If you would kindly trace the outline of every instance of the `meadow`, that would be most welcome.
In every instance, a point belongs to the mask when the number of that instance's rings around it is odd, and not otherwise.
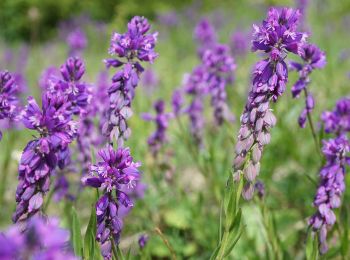
[[[350,259],[350,201],[348,166],[350,147],[346,137],[350,129],[350,105],[348,85],[350,74],[350,51],[349,44],[350,4],[346,1],[301,1],[235,1],[217,4],[213,1],[195,2],[172,8],[166,5],[152,5],[150,18],[138,4],[121,3],[113,20],[102,23],[82,14],[61,22],[50,39],[36,42],[2,39],[0,44],[1,72],[8,70],[21,91],[15,91],[16,100],[8,113],[6,109],[5,76],[1,73],[0,90],[0,128],[2,135],[0,145],[0,259],[150,259]],[[269,90],[264,98],[276,121],[258,128],[255,118],[253,123],[244,123],[243,113],[257,105],[252,100],[252,82],[263,81],[255,64],[264,59],[271,63],[279,83],[265,83],[279,87],[285,81],[286,88]],[[313,67],[299,98],[293,98],[292,88],[301,75],[290,67],[290,61],[304,64],[299,49],[307,44],[293,32],[305,32],[306,42],[317,46],[325,57],[325,65]],[[326,203],[337,219],[328,221],[331,215],[314,202],[318,187],[326,184],[320,178],[325,170],[330,172],[324,179],[335,179],[345,186],[332,185],[326,196],[338,196]],[[275,27],[290,26],[291,36],[284,36],[268,49],[257,44],[272,29],[262,22],[269,18],[276,20]],[[283,17],[282,6],[300,10],[299,25],[273,17],[269,11],[272,6]],[[304,93],[312,93],[314,102],[301,127],[299,115],[306,107]],[[339,120],[325,115],[325,111],[335,111],[337,102],[343,98],[345,104]],[[34,97],[38,104],[47,103],[47,114],[42,116],[28,96]],[[318,228],[308,221],[317,212],[325,224]],[[279,43],[293,39],[296,44],[289,48]],[[289,74],[278,72],[284,61]],[[342,148],[331,154],[333,146],[341,142]],[[224,112],[219,109],[219,115],[212,112],[219,105],[224,106]],[[129,47],[128,36],[137,44]],[[263,154],[255,157],[253,150]],[[258,47],[252,52],[254,41]],[[236,162],[239,155],[244,162]]]

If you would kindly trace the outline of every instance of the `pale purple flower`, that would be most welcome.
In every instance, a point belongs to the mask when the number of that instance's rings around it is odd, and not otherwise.
[[[334,139],[330,139],[326,141],[323,141],[323,147],[322,151],[326,159],[325,166],[320,171],[320,181],[314,201],[314,205],[317,209],[316,213],[309,219],[309,224],[313,229],[314,231],[318,231],[320,248],[320,252],[324,253],[328,251],[328,247],[326,239],[327,237],[327,231],[336,223],[336,216],[333,210],[340,207],[341,203],[341,197],[345,190],[345,166],[349,164],[349,159],[348,154],[350,150],[350,144],[348,140],[345,136],[341,136]]]
[[[73,253],[69,245],[69,231],[63,229],[59,227],[59,222],[57,218],[45,219],[42,217],[34,217],[27,221],[25,226],[17,224],[13,225],[4,232],[0,232],[0,259],[8,260],[13,259],[35,259],[39,260],[52,259],[62,259],[71,260],[78,259]]]
[[[248,34],[244,32],[237,30],[231,35],[230,42],[231,51],[234,56],[245,56],[247,52],[249,49],[250,40]]]
[[[179,116],[182,112],[182,109],[184,101],[183,93],[182,93],[181,89],[175,89],[172,96],[172,102],[171,100],[173,113],[175,117]]]
[[[155,71],[153,69],[149,68],[143,72],[141,79],[141,83],[143,87],[144,85],[147,94],[152,94],[153,92],[157,87],[159,83],[159,78]]]
[[[149,137],[147,141],[153,156],[156,157],[163,146],[166,142],[167,140],[166,133],[169,123],[170,118],[172,117],[172,113],[166,113],[165,110],[165,102],[162,100],[157,100],[154,104],[154,108],[156,112],[156,115],[154,116],[150,114],[145,114],[143,115],[143,119],[147,121],[153,121],[156,125],[156,131]]]
[[[79,28],[77,28],[69,33],[66,40],[67,44],[69,47],[69,56],[79,56],[81,55],[83,50],[86,48],[87,44],[87,39],[85,34],[84,31]]]
[[[243,113],[241,117],[241,125],[235,150],[236,156],[234,162],[234,169],[237,175],[244,175],[246,182],[243,192],[243,196],[246,200],[252,198],[254,191],[254,182],[260,171],[260,161],[263,149],[270,141],[270,130],[276,123],[276,119],[270,108],[271,101],[277,101],[278,97],[284,93],[288,77],[288,69],[285,60],[286,56],[290,52],[300,55],[302,54],[302,50],[301,46],[305,39],[305,34],[297,31],[297,24],[299,17],[299,12],[292,9],[286,8],[278,9],[270,7],[267,17],[260,26],[254,25],[253,46],[252,51],[260,50],[266,53],[267,57],[257,63],[253,72],[253,76],[252,87],[248,95],[248,99]]]
[[[350,132],[350,98],[341,98],[337,103],[333,111],[329,111],[323,112],[321,117],[324,124],[325,132],[328,133],[332,133],[338,135],[340,135],[346,132]]]
[[[157,20],[158,20],[160,24],[170,27],[173,27],[177,25],[179,21],[179,19],[177,13],[174,11],[168,11],[170,12],[159,13],[157,16]]]
[[[218,43],[217,42],[217,38],[216,31],[214,27],[207,18],[202,18],[198,23],[195,28],[194,33],[194,37],[197,42],[198,46],[198,52],[199,56],[202,56],[206,49],[211,48],[214,44]]]

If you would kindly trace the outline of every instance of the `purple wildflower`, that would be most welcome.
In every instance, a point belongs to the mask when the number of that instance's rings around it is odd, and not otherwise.
[[[198,52],[201,57],[205,51],[206,50],[211,47],[215,44],[217,43],[217,36],[215,30],[215,29],[208,19],[204,18],[202,18],[198,23],[195,28],[194,33],[194,37],[197,42],[199,46]]]
[[[141,250],[145,247],[149,239],[148,235],[146,234],[142,234],[139,238],[138,243]]]
[[[151,94],[158,85],[159,83],[159,79],[155,71],[150,68],[144,71],[141,79],[142,81],[142,86],[144,86],[147,91],[147,94]]]
[[[18,104],[18,99],[16,95],[17,89],[18,88],[16,84],[15,83],[15,78],[7,71],[3,71],[1,72],[0,73],[0,120],[7,119],[14,119],[14,118],[19,115],[16,115],[16,111]],[[2,133],[0,130],[0,141],[2,138]]]
[[[206,81],[208,85],[209,91],[211,95],[211,103],[214,109],[214,117],[216,124],[221,125],[223,124],[224,120],[232,121],[234,118],[229,109],[227,103],[227,99],[226,86],[232,75],[234,70],[236,69],[236,65],[233,58],[230,55],[228,46],[220,44],[216,44],[211,48],[206,50],[203,55],[202,58],[203,65],[206,72]]]
[[[306,116],[311,113],[314,107],[314,100],[311,93],[307,89],[308,84],[309,86],[310,81],[309,76],[314,69],[319,69],[323,68],[326,64],[326,60],[325,53],[320,50],[316,45],[305,43],[302,47],[302,51],[301,55],[300,55],[304,62],[304,65],[296,62],[290,62],[291,69],[295,70],[299,72],[299,78],[292,88],[292,94],[294,98],[299,97],[300,93],[304,90],[305,98],[305,109],[301,113],[299,117],[299,123],[300,127],[304,128],[306,121]]]
[[[173,93],[172,98],[172,107],[174,116],[176,117],[180,115],[182,111],[182,107],[184,102],[183,94],[181,90],[180,89],[176,89]]]
[[[27,222],[24,231],[22,226],[16,224],[12,226],[6,231],[0,233],[0,259],[65,259],[70,260],[77,259],[72,252],[69,246],[69,231],[60,228],[58,220],[54,218],[45,220],[41,217],[33,217]]]
[[[108,118],[103,127],[103,133],[112,140],[116,137],[119,146],[123,145],[124,140],[128,138],[131,132],[127,123],[127,119],[132,115],[131,104],[134,97],[135,88],[137,87],[140,75],[144,70],[139,61],[143,61],[152,63],[158,56],[154,50],[155,44],[157,40],[157,33],[152,34],[148,33],[150,26],[146,18],[135,16],[128,24],[128,30],[125,34],[114,33],[111,40],[111,45],[109,51],[111,55],[116,55],[119,59],[109,59],[105,61],[108,67],[122,67],[122,69],[115,74],[112,79],[112,84],[108,90],[110,102],[108,114]],[[124,58],[127,61],[123,61],[119,58]]]
[[[151,121],[155,122],[156,126],[156,130],[148,139],[148,144],[150,148],[151,152],[154,157],[157,157],[157,155],[160,150],[166,141],[167,140],[166,135],[166,131],[168,127],[169,121],[173,114],[169,113],[165,113],[165,103],[163,100],[159,100],[154,103],[154,108],[156,112],[156,113],[155,117],[149,114],[145,114],[143,115],[143,119],[147,121]]]
[[[235,31],[231,36],[230,41],[230,45],[232,54],[235,56],[244,56],[247,52],[249,48],[249,38],[247,34],[241,31]]]
[[[63,160],[61,151],[64,151],[76,135],[76,124],[72,119],[70,109],[70,103],[66,97],[58,95],[50,95],[44,94],[42,98],[42,111],[39,107],[35,100],[31,97],[28,98],[28,104],[25,109],[23,117],[23,123],[29,129],[36,130],[41,136],[29,142],[24,150],[20,161],[19,170],[19,182],[16,193],[16,198],[17,206],[15,214],[13,216],[13,221],[16,222],[20,219],[25,219],[39,211],[43,203],[43,198],[45,194],[49,190],[51,173],[55,168],[59,160]]]
[[[157,15],[157,20],[158,20],[160,24],[170,27],[173,27],[177,25],[179,21],[179,19],[177,13],[174,11],[171,11],[167,12],[161,13]]]
[[[119,243],[119,240],[122,227],[122,221],[118,212],[121,205],[127,208],[133,207],[133,203],[129,197],[122,189],[127,189],[131,190],[135,188],[136,183],[139,179],[139,171],[140,163],[134,163],[128,148],[119,148],[115,151],[112,146],[108,146],[98,152],[103,161],[91,167],[90,176],[83,177],[83,182],[87,185],[96,188],[103,188],[105,194],[96,202],[97,226],[97,233],[96,238],[101,244],[101,251],[105,259],[111,259],[111,250],[112,242],[110,236],[112,236],[115,243]]]
[[[87,44],[87,39],[85,34],[82,30],[78,28],[68,34],[66,41],[69,47],[69,56],[80,56],[83,50],[86,48]]]
[[[262,199],[265,195],[265,186],[263,182],[259,180],[255,183],[255,190],[259,198]]]
[[[48,90],[53,83],[52,82],[57,80],[58,79],[60,74],[59,70],[55,67],[53,66],[51,66],[47,68],[42,72],[38,83],[42,90],[44,91]]]
[[[332,111],[327,111],[322,113],[322,118],[324,125],[326,133],[333,133],[337,135],[340,135],[346,132],[350,132],[350,98],[343,98],[338,101],[334,110]]]
[[[320,171],[320,181],[314,201],[314,205],[317,209],[317,212],[309,219],[309,224],[313,229],[315,231],[319,231],[320,252],[323,253],[327,252],[328,248],[326,239],[327,235],[327,230],[331,228],[336,222],[336,217],[333,209],[341,207],[341,197],[345,189],[345,184],[344,180],[345,176],[345,167],[349,162],[349,157],[346,157],[350,150],[350,144],[348,140],[345,136],[341,136],[334,139],[323,141],[323,147],[322,151],[326,159],[326,164]]]
[[[260,61],[256,65],[253,74],[253,78],[252,87],[249,93],[245,109],[241,117],[241,125],[235,150],[236,154],[234,162],[234,169],[237,175],[244,174],[247,183],[245,185],[243,194],[245,199],[250,199],[254,193],[254,187],[253,183],[260,170],[260,161],[263,149],[270,141],[270,130],[276,123],[276,119],[269,107],[271,101],[277,101],[278,97],[283,94],[288,78],[288,71],[287,66],[284,60],[289,52],[301,55],[302,51],[301,46],[306,35],[297,31],[297,24],[300,12],[287,8],[278,9],[270,7],[267,18],[260,26],[254,25],[253,51],[260,50],[265,52],[269,57]]]

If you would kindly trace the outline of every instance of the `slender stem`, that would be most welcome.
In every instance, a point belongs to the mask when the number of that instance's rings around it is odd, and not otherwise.
[[[13,149],[13,145],[15,144],[16,140],[15,135],[12,133],[10,132],[8,133],[9,139],[7,146],[8,147],[6,150],[4,162],[2,172],[0,183],[0,205],[3,205],[4,200],[5,190],[7,185],[6,185],[9,173],[8,171],[10,166],[12,149]]]
[[[176,260],[176,255],[174,250],[165,236],[162,232],[157,226],[155,229],[154,229],[156,233],[160,236],[164,243],[166,245],[170,252],[172,257],[170,257],[174,260]]]
[[[314,126],[312,118],[310,113],[308,109],[307,111],[307,117],[310,127],[310,128],[313,138],[316,148],[317,152],[321,157],[320,147],[321,147],[319,140],[318,140],[316,132]],[[308,96],[308,92],[306,88],[304,88],[304,93],[306,99]]]
[[[47,199],[43,207],[42,211],[45,213],[46,213],[48,207],[55,191],[54,186],[49,192],[47,198]]]

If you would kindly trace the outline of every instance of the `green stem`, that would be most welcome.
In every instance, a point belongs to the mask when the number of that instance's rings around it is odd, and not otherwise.
[[[8,171],[10,166],[11,159],[11,155],[13,147],[16,141],[15,134],[14,134],[10,132],[8,133],[9,139],[7,145],[3,167],[2,172],[0,183],[0,205],[3,205],[4,200],[5,190],[7,185],[7,181],[9,173]]]

